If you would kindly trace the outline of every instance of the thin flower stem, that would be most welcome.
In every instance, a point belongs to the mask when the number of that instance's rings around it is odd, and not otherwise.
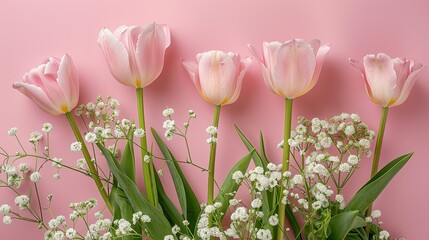
[[[140,138],[142,164],[144,181],[146,192],[149,202],[156,208],[158,204],[158,196],[154,173],[155,174],[153,162],[146,163],[144,160],[144,156],[148,154],[147,141],[146,134]],[[143,88],[137,88],[136,90],[138,110],[139,122],[139,127],[143,129],[146,133],[144,109]]]
[[[92,163],[91,157],[85,143],[75,120],[70,112],[68,112],[64,114],[67,118],[69,122],[77,141],[81,143],[82,145],[82,152],[83,154],[92,177],[107,207],[112,214],[113,212],[113,207],[106,192],[97,172],[93,162]]]
[[[371,174],[371,178],[378,172],[379,158],[380,160],[381,151],[383,140],[385,128],[387,120],[388,112],[389,108],[387,107],[382,107],[381,117],[380,119],[379,126],[376,143],[373,159],[372,166]],[[372,210],[372,204],[371,204],[366,213],[366,217],[370,215]]]
[[[216,145],[217,147],[216,141],[210,144],[210,150],[209,166],[208,173],[208,186],[207,199],[207,203],[208,205],[212,205],[214,200],[214,177],[215,167],[216,149]],[[219,105],[215,105],[214,110],[213,121],[212,126],[218,128],[221,106]],[[211,215],[209,215],[209,226],[211,225],[212,221]],[[212,137],[217,138],[217,133]]]
[[[292,111],[292,107],[293,99],[285,98],[285,107],[284,130],[284,137],[282,166],[282,173],[289,170],[290,147],[288,141],[290,137],[291,131]],[[278,216],[279,220],[277,234],[277,240],[282,240],[284,236],[284,230],[283,230],[285,222],[285,204],[280,204],[278,208]],[[283,200],[282,199],[283,186],[280,186],[279,201]]]

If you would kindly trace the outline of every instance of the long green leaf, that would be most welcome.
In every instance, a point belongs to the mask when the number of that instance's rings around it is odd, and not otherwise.
[[[136,182],[135,177],[135,160],[133,144],[132,138],[133,136],[133,129],[131,129],[128,138],[126,145],[125,145],[120,164],[125,173],[134,183]]]
[[[372,178],[357,192],[347,205],[345,209],[346,212],[351,211],[357,210],[360,212],[364,212],[379,195],[384,189],[391,180],[407,162],[411,157],[414,153],[410,153],[397,158],[389,163],[384,167]]]
[[[105,148],[101,143],[97,143],[98,148],[100,149],[106,160],[108,164],[110,170],[114,176],[117,180],[119,184],[133,208],[135,212],[140,211],[144,214],[148,215],[151,219],[151,222],[147,223],[144,223],[144,226],[147,231],[152,239],[164,239],[165,236],[171,234],[171,229],[170,225],[168,221],[163,214],[162,211],[152,206],[149,202],[140,192],[136,185],[124,172],[122,168],[116,161],[108,149]]]
[[[249,164],[254,150],[250,151],[250,152],[234,165],[225,178],[225,179],[217,196],[214,201],[215,202],[220,202],[222,205],[218,210],[219,213],[222,213],[221,218],[223,218],[224,214],[227,210],[229,205],[229,200],[231,200],[234,196],[240,185],[235,182],[232,178],[232,175],[237,171],[241,171],[244,175],[246,172]],[[230,194],[233,193],[235,194]]]
[[[331,230],[331,232],[328,239],[331,240],[341,240],[345,239],[349,232],[353,229],[365,226],[366,225],[365,220],[364,220],[358,216],[359,212],[360,211],[350,211],[348,212],[344,212],[336,215],[332,217],[329,223],[329,226]]]
[[[151,131],[166,161],[173,179],[174,184],[176,188],[176,192],[182,209],[183,214],[185,217],[185,219],[189,221],[189,228],[194,229],[197,223],[201,208],[197,198],[193,190],[182,171],[176,159],[163,141],[152,127]]]
[[[165,192],[159,177],[156,173],[155,178],[155,179],[157,186],[159,203],[163,210],[164,214],[169,221],[171,225],[172,226],[176,225],[180,227],[182,233],[185,233],[189,231],[183,223],[183,218],[179,212],[176,207]]]

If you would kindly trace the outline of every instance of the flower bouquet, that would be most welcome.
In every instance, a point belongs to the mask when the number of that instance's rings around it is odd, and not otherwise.
[[[330,46],[321,44],[319,40],[294,39],[286,42],[264,42],[262,56],[253,45],[248,46],[260,66],[264,80],[269,89],[284,98],[284,138],[278,145],[283,153],[282,160],[269,159],[261,132],[258,147],[236,126],[237,135],[249,151],[233,165],[222,183],[215,181],[217,140],[222,140],[222,133],[218,132],[220,112],[223,106],[234,103],[240,95],[241,87],[247,69],[252,62],[250,57],[242,59],[239,54],[215,50],[197,54],[196,61],[180,60],[201,96],[214,106],[213,122],[206,129],[209,148],[207,167],[193,162],[188,139],[188,130],[197,114],[192,110],[188,111],[187,121],[180,127],[174,119],[175,110],[167,107],[162,113],[165,118],[163,137],[154,129],[145,127],[144,88],[157,79],[163,69],[165,53],[170,44],[170,31],[167,26],[153,23],[144,27],[122,26],[112,32],[107,29],[101,30],[98,41],[113,77],[121,83],[136,90],[138,120],[120,118],[119,100],[111,97],[97,97],[95,101],[79,105],[79,79],[71,57],[66,54],[60,60],[53,57],[24,75],[24,79],[12,86],[33,100],[46,113],[65,116],[76,139],[69,148],[82,154],[75,167],[65,164],[60,157],[52,156],[48,140],[54,126],[46,122],[42,128],[43,133],[36,131],[32,133],[29,142],[31,149],[18,137],[18,128],[11,128],[8,134],[17,141],[21,151],[13,154],[1,147],[0,188],[16,193],[15,207],[6,204],[0,205],[0,212],[6,225],[18,220],[33,222],[45,233],[45,239],[153,239],[157,240],[182,239],[332,239],[390,239],[388,231],[382,228],[380,219],[381,211],[372,209],[372,204],[387,185],[411,157],[412,152],[398,157],[379,170],[379,161],[388,111],[391,107],[399,105],[405,101],[423,65],[404,58],[392,58],[383,53],[366,55],[362,62],[350,59],[350,63],[361,71],[368,96],[382,108],[379,128],[376,134],[355,114],[342,113],[327,119],[298,117],[296,126],[292,128],[292,101],[311,90],[317,82]],[[49,216],[52,195],[41,196],[38,184],[43,178],[43,171],[49,164],[56,170],[54,178],[60,178],[60,169],[74,171],[92,179],[102,200],[102,211],[95,211],[98,200],[93,198],[70,204],[70,215]],[[373,157],[371,177],[349,201],[341,193],[358,169],[361,159]],[[182,169],[182,165],[189,165],[207,173],[207,201],[199,200]],[[172,177],[178,202],[174,203],[166,192],[160,179],[164,172],[155,168],[154,160],[165,162]],[[188,153],[186,159],[177,159],[164,140],[183,139]],[[138,187],[136,161],[142,162],[144,189]],[[31,167],[21,160],[27,158],[35,159]],[[154,136],[155,142],[148,145],[147,134]],[[42,197],[47,197],[50,206],[43,206]],[[154,153],[154,144],[160,149],[161,155]],[[370,149],[374,139],[376,143],[374,154]],[[80,129],[76,118],[86,127]],[[236,194],[241,188],[247,194]]]

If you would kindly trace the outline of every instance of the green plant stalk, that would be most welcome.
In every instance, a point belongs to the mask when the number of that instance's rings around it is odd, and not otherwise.
[[[216,150],[216,146],[217,146],[216,142],[212,142],[210,146],[209,169],[208,167],[208,185],[207,200],[207,204],[209,205],[213,205],[214,195],[214,178],[215,166]],[[219,119],[221,107],[220,105],[215,105],[212,126],[218,128]],[[209,217],[209,226],[211,226],[212,220],[211,214]],[[212,136],[217,139],[217,133]]]
[[[387,120],[388,112],[389,108],[387,107],[382,107],[381,117],[380,119],[377,137],[375,149],[373,159],[371,173],[371,178],[378,172],[379,158],[380,160],[381,151],[383,140],[385,128]],[[371,204],[368,209],[366,213],[366,216],[370,216],[372,209],[372,204]]]
[[[285,98],[285,107],[284,130],[284,135],[283,142],[284,140],[283,148],[282,169],[282,173],[289,170],[290,147],[288,141],[290,137],[291,132],[292,112],[293,99]],[[280,203],[278,208],[278,217],[279,221],[277,229],[277,240],[283,240],[284,234],[285,214],[286,206]],[[282,199],[283,186],[280,186],[279,199],[279,203]]]
[[[91,157],[84,141],[81,134],[76,122],[74,118],[70,112],[66,112],[65,115],[67,118],[75,136],[76,140],[82,144],[82,151],[85,160],[90,172],[90,174],[96,185],[98,190],[100,193],[107,207],[112,214],[113,212],[113,207],[109,199],[109,197],[100,179],[95,166],[91,159]]]
[[[154,174],[154,168],[152,160],[148,163],[144,162],[144,156],[148,154],[147,146],[147,142],[146,133],[147,135],[145,124],[144,107],[143,92],[143,88],[137,88],[136,90],[138,110],[139,123],[139,127],[143,129],[146,134],[140,138],[140,144],[142,164],[143,171],[144,183],[148,200],[152,205],[152,206],[157,207],[158,203],[158,197],[155,179]]]

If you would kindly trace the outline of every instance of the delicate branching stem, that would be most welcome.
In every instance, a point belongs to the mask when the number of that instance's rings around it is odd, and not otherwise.
[[[92,177],[107,207],[112,214],[113,212],[113,208],[106,191],[100,179],[94,164],[91,159],[91,157],[84,141],[81,134],[76,122],[74,118],[70,112],[65,113],[65,114],[69,122],[77,141],[81,143],[82,145],[82,152]]]
[[[144,181],[146,192],[149,201],[155,208],[158,204],[158,198],[156,185],[155,178],[154,174],[155,174],[153,163],[151,160],[148,164],[144,160],[144,155],[148,155],[147,142],[146,134],[140,138],[142,164]],[[139,122],[139,127],[143,129],[146,133],[144,109],[143,88],[137,88],[136,90],[138,110]]]
[[[376,143],[373,159],[372,166],[371,174],[371,178],[377,173],[378,169],[379,162],[383,140],[384,134],[387,118],[389,108],[387,107],[382,107],[381,117],[380,119],[379,126]],[[370,215],[372,210],[372,204],[371,204],[366,213],[366,217]]]
[[[211,143],[210,148],[209,166],[208,171],[208,186],[207,201],[208,205],[212,205],[214,200],[214,177],[215,167],[216,149],[216,145],[217,147],[216,141],[215,141]],[[218,128],[219,119],[221,107],[220,105],[215,105],[212,126]],[[212,220],[210,215],[209,220],[209,224],[210,226]],[[217,133],[212,136],[217,139]]]
[[[290,137],[291,131],[292,111],[292,107],[293,99],[285,98],[285,107],[284,130],[284,135],[283,142],[284,140],[283,148],[282,171],[282,173],[289,170],[289,163],[290,147],[288,141]],[[285,222],[285,204],[280,204],[278,208],[278,216],[279,220],[277,234],[277,240],[283,240],[284,231],[283,230]],[[283,186],[280,186],[279,197],[279,201],[283,200],[282,199],[283,193]]]

